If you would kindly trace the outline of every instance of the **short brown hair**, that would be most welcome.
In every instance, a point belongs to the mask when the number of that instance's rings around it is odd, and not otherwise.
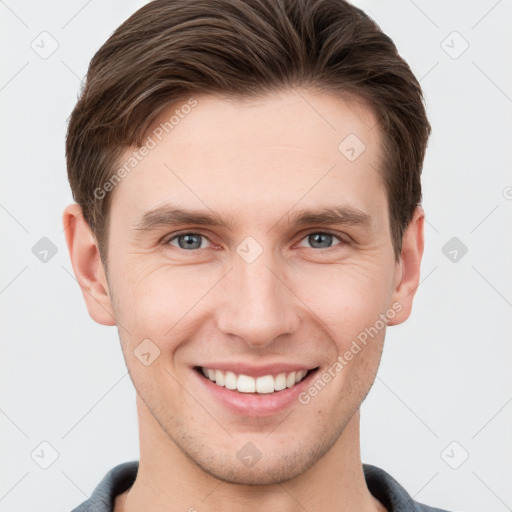
[[[74,200],[82,207],[84,217],[96,237],[103,262],[106,266],[109,215],[112,193],[99,200],[94,192],[112,177],[121,154],[132,145],[141,146],[145,134],[150,125],[165,108],[192,95],[215,94],[246,98],[289,87],[303,86],[356,95],[370,103],[382,128],[384,149],[383,174],[389,206],[390,229],[396,258],[400,256],[402,235],[422,197],[420,179],[424,156],[431,128],[426,115],[421,88],[407,63],[400,57],[393,42],[374,21],[359,9],[342,0],[155,0],[140,8],[117,29],[92,58],[80,97],[70,117],[66,142],[67,169]]]

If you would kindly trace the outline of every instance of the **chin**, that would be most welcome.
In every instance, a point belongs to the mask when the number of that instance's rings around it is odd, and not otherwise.
[[[302,455],[300,460],[294,459],[278,460],[274,463],[268,462],[264,464],[261,460],[252,467],[240,467],[241,463],[237,460],[228,466],[225,465],[199,465],[204,472],[221,481],[232,484],[255,486],[260,486],[280,484],[297,477],[306,471],[315,461],[305,460]]]

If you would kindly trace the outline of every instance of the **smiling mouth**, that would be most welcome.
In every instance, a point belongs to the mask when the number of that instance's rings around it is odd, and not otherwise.
[[[307,370],[283,372],[255,377],[243,374],[237,374],[233,372],[207,368],[195,365],[194,369],[204,378],[209,380],[218,386],[240,393],[251,394],[273,394],[295,386],[307,377],[309,374],[317,371],[319,367],[314,368]]]

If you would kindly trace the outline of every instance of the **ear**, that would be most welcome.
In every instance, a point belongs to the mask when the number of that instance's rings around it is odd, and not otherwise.
[[[99,324],[111,326],[116,325],[112,307],[108,284],[96,240],[89,226],[85,220],[80,205],[73,203],[65,208],[62,219],[68,248],[74,272],[83,294],[90,316]]]
[[[402,247],[399,261],[396,265],[395,278],[392,297],[392,304],[401,305],[401,307],[395,309],[398,311],[394,318],[388,321],[388,326],[400,324],[405,321],[411,314],[414,295],[419,285],[420,277],[420,268],[424,247],[424,221],[425,215],[421,206],[418,206],[415,211],[411,220],[402,237]]]

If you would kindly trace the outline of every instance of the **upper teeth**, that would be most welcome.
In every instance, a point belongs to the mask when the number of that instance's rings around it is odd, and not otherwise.
[[[292,387],[303,379],[308,370],[295,371],[270,375],[261,376],[256,378],[242,374],[236,374],[230,371],[224,371],[217,369],[211,369],[202,367],[201,370],[205,377],[220,386],[232,390],[237,390],[244,393],[270,393]]]

